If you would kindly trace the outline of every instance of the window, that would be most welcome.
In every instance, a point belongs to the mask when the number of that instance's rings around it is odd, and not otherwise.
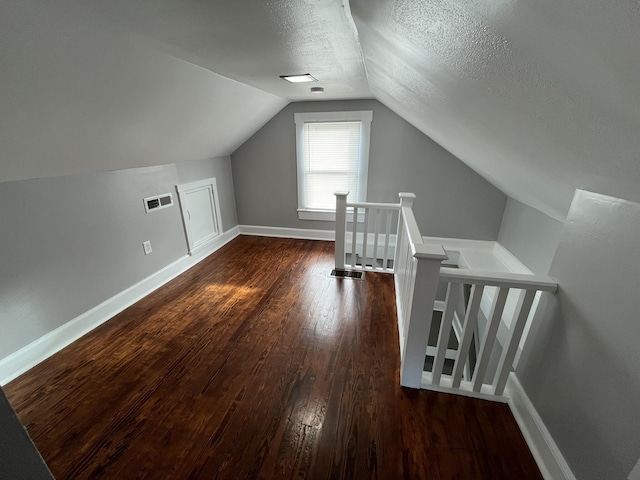
[[[324,220],[335,221],[335,190],[349,191],[348,201],[366,201],[370,127],[372,116],[372,111],[350,111],[346,112],[305,113],[295,114],[298,178],[298,215],[300,219]]]

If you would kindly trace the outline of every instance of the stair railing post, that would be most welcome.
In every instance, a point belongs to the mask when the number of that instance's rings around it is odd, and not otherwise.
[[[414,200],[417,196],[413,193],[404,192],[400,192],[399,195],[401,208],[403,207],[407,207],[412,208]]]
[[[403,207],[408,207],[412,209],[413,203],[416,196],[415,194],[406,192],[399,192],[400,204],[400,208],[398,214],[398,225],[396,231],[396,245],[394,259],[394,269],[399,263],[399,247],[401,243],[401,237],[406,234],[403,230]]]
[[[345,253],[346,231],[346,216],[348,191],[337,191],[333,194],[336,196],[336,214],[335,237],[335,270],[345,270]]]
[[[439,281],[441,261],[448,258],[441,245],[416,244],[412,261],[417,262],[415,266],[414,293],[411,300],[410,315],[405,340],[404,355],[401,361],[400,382],[402,386],[413,388],[421,388],[424,364],[436,293]]]

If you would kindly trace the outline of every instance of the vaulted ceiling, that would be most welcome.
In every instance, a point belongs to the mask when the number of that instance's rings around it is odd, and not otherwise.
[[[229,154],[288,102],[320,98],[310,93],[308,84],[291,85],[278,78],[283,74],[312,73],[326,92],[321,99],[376,98],[428,135],[507,194],[558,219],[564,219],[576,187],[640,201],[640,3],[636,0],[539,0],[427,0],[141,0],[134,2],[126,0],[0,0],[0,168],[0,181],[173,162]]]
[[[352,0],[352,7],[364,54],[370,87],[375,97],[426,133],[510,196],[563,220],[576,187],[638,199],[640,195],[640,3],[636,0],[542,0],[533,2],[522,0],[434,0],[424,1],[404,0],[386,1]]]

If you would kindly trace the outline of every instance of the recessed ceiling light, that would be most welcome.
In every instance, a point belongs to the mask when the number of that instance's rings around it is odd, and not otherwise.
[[[324,93],[324,88],[322,87],[311,87],[310,90],[311,93],[318,94]]]
[[[314,82],[318,80],[309,74],[300,74],[298,75],[284,75],[279,77],[291,83],[297,83]]]

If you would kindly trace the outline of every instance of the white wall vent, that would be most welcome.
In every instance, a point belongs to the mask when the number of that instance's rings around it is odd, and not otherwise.
[[[147,213],[165,208],[172,207],[173,203],[172,193],[166,193],[160,195],[144,198],[144,203],[145,209]]]

